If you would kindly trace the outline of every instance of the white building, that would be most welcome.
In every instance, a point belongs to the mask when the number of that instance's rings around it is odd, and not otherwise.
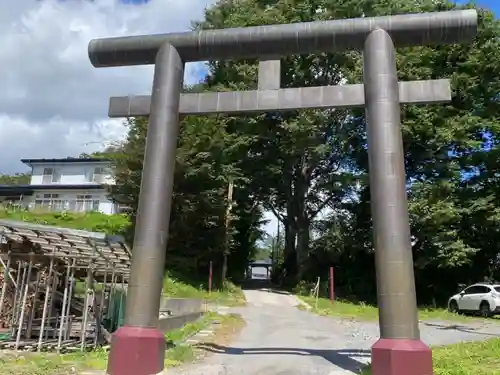
[[[24,159],[20,161],[32,168],[30,185],[0,185],[0,195],[4,201],[17,202],[21,206],[31,210],[36,209],[51,211],[69,211],[78,212],[99,211],[110,215],[117,211],[117,205],[108,198],[107,186],[115,183],[110,170],[110,163],[109,159],[85,158],[66,158],[62,159]]]

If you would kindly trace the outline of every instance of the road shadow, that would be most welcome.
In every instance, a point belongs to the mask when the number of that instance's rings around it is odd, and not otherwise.
[[[483,336],[500,337],[500,333],[490,333],[478,330],[481,328],[476,328],[464,325],[456,324],[447,324],[427,322],[423,322],[424,326],[432,327],[441,330],[454,330],[462,332],[467,333],[475,334]]]
[[[366,363],[360,362],[351,356],[369,358],[371,354],[371,350],[351,349],[330,350],[316,349],[292,348],[271,347],[253,348],[244,348],[230,347],[219,345],[212,343],[199,343],[195,347],[213,353],[232,355],[286,355],[309,356],[314,356],[323,358],[332,364],[344,370],[359,374],[360,369],[366,367]]]

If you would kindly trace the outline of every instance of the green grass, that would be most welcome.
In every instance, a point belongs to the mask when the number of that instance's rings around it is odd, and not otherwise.
[[[313,310],[312,311],[320,315],[368,321],[378,319],[378,309],[377,307],[362,303],[356,304],[343,301],[336,301],[332,303],[329,299],[323,298],[319,298],[316,305],[316,301],[315,297],[303,296],[298,297],[311,306]],[[424,320],[468,321],[473,320],[485,320],[481,318],[461,315],[451,313],[444,309],[419,308],[419,319]]]
[[[181,281],[176,278],[167,275],[164,277],[163,288],[163,294],[165,297],[178,298],[194,298],[206,300],[208,302],[225,306],[240,306],[245,304],[245,298],[241,289],[233,284],[228,282],[224,291],[215,290],[210,293],[201,285],[198,288],[190,284]],[[86,293],[86,282],[82,281],[76,282],[75,289],[75,294],[82,296]],[[95,283],[94,286],[96,291],[101,291],[103,287],[103,284]]]
[[[192,361],[195,357],[195,354],[192,347],[184,342],[186,340],[216,320],[220,318],[220,315],[210,312],[197,321],[186,325],[182,328],[170,331],[165,336],[167,341],[173,344],[174,346],[166,352],[165,361],[165,367],[172,367],[177,366],[183,363]]]
[[[0,355],[0,366],[2,375],[65,375],[76,371],[87,370],[103,370],[106,368],[107,354],[104,350],[97,350],[92,352],[64,354],[59,355],[51,353],[4,354]]]
[[[240,288],[231,283],[226,283],[226,287],[223,291],[219,290],[214,290],[210,293],[201,285],[198,287],[188,284],[182,282],[177,279],[167,275],[164,280],[163,288],[163,292],[165,296],[176,298],[198,298],[206,300],[211,303],[214,303],[225,306],[239,306],[245,304],[244,294]]]
[[[65,375],[71,373],[87,370],[106,370],[108,352],[102,349],[94,351],[63,354],[59,355],[52,353],[30,353],[14,354],[6,353],[0,354],[0,367],[2,375]],[[192,347],[183,342],[215,320],[221,319],[220,315],[213,313],[208,313],[200,319],[192,323],[186,324],[183,328],[174,330],[165,335],[167,341],[173,342],[175,346],[167,350],[165,357],[165,367],[172,367],[194,359],[194,353]]]
[[[434,375],[500,375],[500,339],[497,338],[481,342],[470,342],[438,347],[433,347]],[[371,368],[366,368],[360,375],[371,375]]]

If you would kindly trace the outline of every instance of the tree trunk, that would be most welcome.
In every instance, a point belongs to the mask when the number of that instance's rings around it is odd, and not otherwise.
[[[310,220],[308,216],[306,201],[309,187],[308,167],[303,167],[300,174],[297,175],[295,186],[295,193],[294,197],[296,210],[295,220],[297,235],[296,257],[297,269],[296,278],[298,283],[302,278],[304,270],[304,264],[309,252],[310,232],[309,234],[310,226]]]
[[[297,270],[296,257],[296,245],[297,233],[294,218],[294,212],[292,202],[287,202],[287,209],[286,220],[284,221],[285,231],[285,238],[284,261],[283,266],[285,274],[283,275],[286,283],[288,284],[291,281],[295,280]]]
[[[285,258],[289,256],[290,254],[294,254],[295,253],[296,243],[297,234],[295,229],[295,225],[292,220],[286,220],[285,225],[285,243],[284,256]]]
[[[297,235],[296,260],[297,266],[297,272],[296,277],[298,281],[302,280],[304,271],[305,262],[307,259],[309,251],[310,235],[310,229],[309,220],[307,216],[301,215],[297,221],[297,228],[298,226]]]

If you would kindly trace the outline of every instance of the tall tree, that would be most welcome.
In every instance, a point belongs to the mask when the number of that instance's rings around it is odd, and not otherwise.
[[[445,269],[454,274],[485,250],[472,239],[480,233],[472,233],[471,218],[486,220],[489,228],[496,225],[494,176],[478,172],[495,163],[498,128],[499,67],[494,58],[499,52],[498,23],[490,12],[479,8],[479,34],[473,43],[461,45],[429,46],[399,49],[397,59],[400,80],[452,78],[453,100],[449,105],[423,106],[408,105],[402,108],[402,124],[416,265],[423,270]],[[297,280],[303,276],[311,249],[310,232],[318,213],[325,206],[333,211],[328,224],[318,222],[318,227],[338,234],[320,240],[336,238],[336,259],[353,260],[352,266],[372,265],[371,229],[364,110],[351,111],[308,111],[227,119],[232,132],[254,136],[248,155],[252,161],[254,190],[267,207],[276,213],[285,226],[287,270]],[[221,28],[307,21],[447,10],[461,8],[449,0],[295,0],[221,0],[207,10],[205,20],[195,26],[199,28]],[[349,52],[289,57],[282,59],[282,86],[291,87],[362,82],[362,54],[358,50]],[[210,61],[207,85],[213,89],[251,89],[256,87],[257,62],[253,60]],[[318,247],[314,244],[313,258],[318,259]],[[344,253],[359,254],[354,257]]]
[[[251,194],[245,191],[245,177],[238,166],[242,153],[246,149],[244,140],[227,134],[224,121],[216,117],[186,117],[182,123],[177,155],[166,267],[170,270],[195,279],[204,279],[208,270],[208,265],[211,260],[220,276],[223,271],[224,259],[227,259],[227,274],[234,279],[244,274],[247,264],[255,249],[253,245],[260,235],[259,226],[260,212],[258,208],[251,209],[248,202],[241,202],[242,198],[248,199]],[[127,138],[119,151],[109,155],[113,158],[117,183],[112,195],[119,201],[131,207],[132,222],[134,222],[138,199],[147,126],[147,119],[139,118],[128,120],[129,133]],[[226,210],[228,206],[227,195],[227,184],[230,179],[235,182],[234,200],[230,226],[226,231],[225,224]],[[133,227],[130,233],[130,241],[133,235]]]
[[[29,184],[31,180],[31,173],[16,173],[12,175],[4,174],[0,174],[0,185],[22,185]]]
[[[334,206],[348,194],[354,178],[352,162],[345,156],[349,138],[350,124],[347,111],[294,111],[284,114],[269,114],[229,120],[232,132],[249,135],[255,140],[250,146],[248,155],[252,162],[249,166],[255,191],[266,208],[273,211],[285,226],[285,264],[288,274],[295,280],[300,280],[309,249],[311,225],[316,217],[325,207]],[[220,1],[206,12],[205,20],[197,25],[198,28],[216,28],[239,27],[313,20],[325,18],[319,10],[322,2],[302,2],[242,0],[238,1]],[[283,87],[289,87],[339,84],[346,81],[347,71],[339,66],[338,56],[324,54],[315,56],[292,56],[281,61],[281,81]],[[256,87],[256,60],[210,62],[207,85],[215,89],[251,89]]]
[[[479,28],[477,38],[470,44],[433,47],[404,48],[398,51],[398,71],[400,80],[451,78],[453,97],[450,104],[433,106],[419,106],[409,105],[401,108],[403,133],[417,286],[421,300],[427,303],[443,301],[462,283],[481,281],[485,278],[498,277],[498,198],[499,186],[497,177],[499,130],[499,113],[500,66],[494,62],[500,55],[500,24],[488,10],[479,9]],[[363,281],[368,260],[372,260],[371,225],[369,218],[369,188],[366,177],[358,200],[345,205],[348,213],[344,214],[342,226],[327,226],[322,245],[316,244],[326,252],[326,247],[335,248],[339,261],[351,262],[349,267],[342,263],[341,272],[346,272],[345,280],[356,280],[365,295],[374,295],[374,278]],[[370,1],[370,8],[361,8],[366,16],[454,9],[459,7],[452,2],[444,1]],[[356,141],[360,147],[356,147],[357,170],[366,174],[368,170],[366,149],[361,131]],[[364,124],[363,111],[354,111],[352,119],[360,130]],[[344,249],[338,252],[340,245]]]

